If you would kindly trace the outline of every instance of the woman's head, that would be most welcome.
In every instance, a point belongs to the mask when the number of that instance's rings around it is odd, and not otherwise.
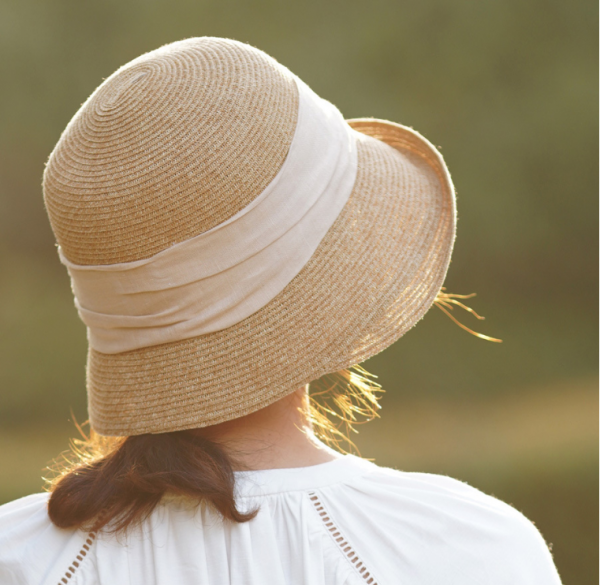
[[[71,121],[50,158],[44,177],[44,197],[64,261],[70,269],[81,315],[89,329],[88,389],[91,426],[104,435],[130,435],[173,431],[219,424],[262,408],[311,381],[359,362],[387,347],[415,323],[432,304],[446,273],[454,235],[454,194],[440,154],[423,138],[405,127],[377,120],[344,121],[336,109],[315,95],[287,69],[257,49],[227,39],[199,38],[175,43],[142,56],[121,68],[100,86]]]

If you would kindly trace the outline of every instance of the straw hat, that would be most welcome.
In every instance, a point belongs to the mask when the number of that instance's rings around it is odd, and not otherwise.
[[[254,412],[323,375],[357,364],[385,349],[421,319],[439,292],[448,267],[455,234],[454,190],[442,157],[428,141],[413,130],[391,122],[367,118],[346,121],[358,134],[356,176],[346,203],[304,266],[275,297],[243,320],[219,330],[145,347],[109,353],[90,346],[86,371],[91,427],[103,435],[131,435],[172,431],[216,424]],[[136,58],[103,82],[69,123],[50,157],[43,177],[44,196],[52,227],[63,255],[73,265],[98,267],[131,263],[150,258],[219,226],[249,206],[270,185],[286,161],[298,122],[299,90],[293,74],[266,54],[243,43],[225,39],[202,37],[174,43]]]

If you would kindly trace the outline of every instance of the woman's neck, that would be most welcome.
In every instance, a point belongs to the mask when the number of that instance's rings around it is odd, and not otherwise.
[[[236,469],[248,469],[253,470],[283,468],[304,467],[327,462],[337,458],[341,455],[320,442],[314,435],[311,422],[308,416],[308,397],[307,388],[303,388],[262,409],[243,417],[201,429],[195,429],[194,432],[223,446],[234,462]]]

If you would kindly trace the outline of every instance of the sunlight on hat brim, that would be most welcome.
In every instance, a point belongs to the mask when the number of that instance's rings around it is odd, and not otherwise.
[[[215,424],[254,412],[323,375],[357,364],[385,349],[419,321],[432,304],[443,283],[449,262],[455,234],[455,210],[453,186],[441,156],[430,143],[411,129],[390,122],[367,118],[347,121],[361,135],[358,145],[358,176],[350,199],[306,266],[279,295],[259,311],[232,327],[199,337],[109,356],[90,349],[88,359],[88,386],[90,421],[96,432],[106,435],[125,435],[166,432]]]

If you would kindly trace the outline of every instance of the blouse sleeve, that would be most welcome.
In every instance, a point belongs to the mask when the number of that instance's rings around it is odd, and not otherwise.
[[[513,507],[460,481],[440,475],[400,472],[381,468],[344,487],[343,493],[322,489],[320,496],[323,507],[339,531],[380,585],[393,582],[392,575],[402,576],[402,582],[424,585],[459,585],[474,584],[497,585],[560,585],[560,579],[547,545],[535,525]]]
[[[65,572],[73,563],[81,549],[81,543],[85,541],[85,535],[77,530],[61,530],[52,524],[47,513],[48,494],[35,494],[0,506],[0,584],[5,585],[38,585],[47,584],[56,585],[65,576]]]

